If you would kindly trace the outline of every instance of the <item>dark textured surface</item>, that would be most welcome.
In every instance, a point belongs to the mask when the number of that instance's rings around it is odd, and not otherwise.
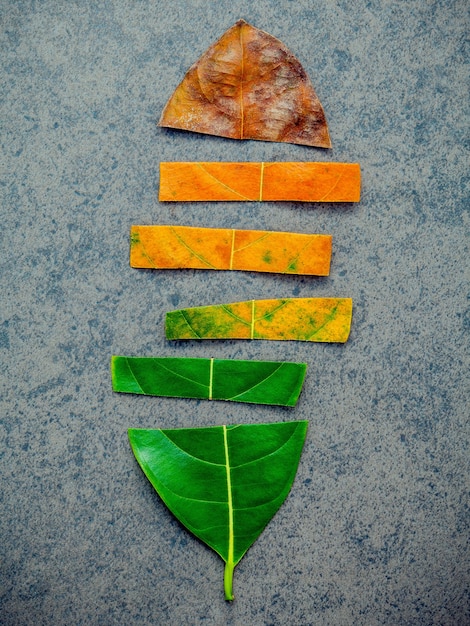
[[[462,625],[470,622],[468,591],[468,327],[468,143],[468,3],[463,0],[392,2],[235,1],[23,1],[3,0],[1,10],[1,264],[0,268],[1,452],[1,553],[0,622],[6,626],[91,624],[240,625]],[[166,510],[134,460],[125,429],[265,422],[308,418],[310,430],[292,493],[235,571],[235,603],[223,602],[221,559],[183,529]],[[325,109],[333,144],[331,151],[284,144],[236,141],[159,128],[155,124],[168,97],[196,58],[240,17],[281,39],[302,62]],[[330,278],[262,275],[255,273],[135,270],[128,267],[130,224],[169,223],[333,234],[333,260]],[[310,205],[299,203],[158,203],[158,162],[165,160],[328,160],[361,162],[363,197],[358,205]],[[120,395],[112,393],[108,359],[113,354],[302,360],[310,364],[304,389],[296,409]],[[255,298],[311,296],[352,296],[355,304],[351,337],[347,345],[307,345],[294,342],[165,342],[163,316],[170,309]]]

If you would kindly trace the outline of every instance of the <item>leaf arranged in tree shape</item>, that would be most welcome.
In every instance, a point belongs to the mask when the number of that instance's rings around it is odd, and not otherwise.
[[[159,201],[291,201],[314,202],[358,202],[360,198],[360,167],[358,163],[316,162],[160,162],[160,178]]]
[[[139,357],[113,356],[111,360],[112,383],[114,391],[159,396],[193,398],[290,406],[295,406],[301,391],[306,371],[307,365],[303,363],[245,360],[235,360],[177,357]]]
[[[325,276],[329,274],[331,257],[332,239],[331,235],[293,233],[266,231],[192,227],[187,226],[157,225],[149,226],[135,225],[131,227],[130,267],[160,269],[186,268],[220,270],[237,270]]]
[[[256,425],[217,426],[204,428],[162,429],[129,429],[129,438],[135,456],[143,471],[166,505],[185,527],[219,554],[225,562],[224,587],[226,600],[233,600],[232,581],[234,568],[265,527],[284,501],[293,484],[306,434],[308,421],[298,421]]]
[[[284,299],[254,300],[234,303],[203,306],[172,311],[166,314],[166,338],[171,339],[219,339],[223,338],[242,339],[296,340],[318,342],[345,342],[349,336],[352,314],[352,300],[348,298],[288,298]]]
[[[252,26],[243,20],[239,20],[214,43],[190,69],[167,103],[158,125],[237,139],[252,139],[300,144],[327,148],[332,147],[323,108],[302,65],[283,43],[271,35]]]

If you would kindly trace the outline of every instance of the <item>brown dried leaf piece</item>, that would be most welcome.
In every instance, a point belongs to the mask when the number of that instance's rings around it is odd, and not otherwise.
[[[302,65],[281,41],[265,32],[255,28],[243,20],[239,20],[191,67],[164,108],[158,125],[237,139],[251,139],[299,144],[329,148],[331,143],[323,108]]]

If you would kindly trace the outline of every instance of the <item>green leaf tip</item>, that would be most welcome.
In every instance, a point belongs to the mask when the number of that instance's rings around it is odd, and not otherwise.
[[[131,447],[139,465],[167,507],[186,528],[216,552],[225,561],[224,580],[225,599],[231,601],[234,597],[232,588],[233,570],[246,552],[258,537],[285,500],[294,481],[306,435],[308,422],[304,420],[278,423],[170,429],[129,429],[128,433]]]
[[[112,356],[111,361],[111,372],[113,391],[120,392],[159,396],[231,401],[292,407],[296,404],[302,388],[306,373],[307,365],[303,363],[268,361],[217,359],[175,357],[140,357]]]

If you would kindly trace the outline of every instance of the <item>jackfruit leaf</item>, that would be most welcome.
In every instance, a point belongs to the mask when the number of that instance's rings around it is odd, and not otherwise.
[[[160,118],[159,125],[236,139],[254,139],[267,141],[284,142],[329,148],[331,143],[323,108],[304,69],[299,61],[282,42],[271,35],[252,26],[243,20],[239,20],[214,43],[190,69],[167,103]]]
[[[264,361],[174,357],[139,357],[113,356],[111,360],[112,383],[113,391],[158,396],[218,400],[287,406],[295,406],[303,384],[307,366],[303,363]]]
[[[283,503],[293,484],[306,434],[307,421],[297,421],[255,425],[216,426],[203,428],[162,429],[128,429],[129,439],[135,456],[143,471],[167,507],[185,527],[219,554],[225,563],[224,588],[226,600],[234,600],[232,584],[234,568]]]
[[[331,235],[294,233],[267,231],[164,225],[132,225],[130,237],[130,266],[138,268],[165,269],[189,268],[213,270],[236,270],[325,276],[329,274],[332,248],[332,239]]]
[[[160,162],[160,178],[159,201],[289,201],[312,202],[358,202],[360,198],[361,173],[359,163],[317,162]]]
[[[292,340],[320,342],[345,342],[349,336],[352,314],[352,300],[348,298],[288,298],[284,299],[254,300],[227,304],[210,305],[171,311],[166,314],[166,339],[247,339]]]

